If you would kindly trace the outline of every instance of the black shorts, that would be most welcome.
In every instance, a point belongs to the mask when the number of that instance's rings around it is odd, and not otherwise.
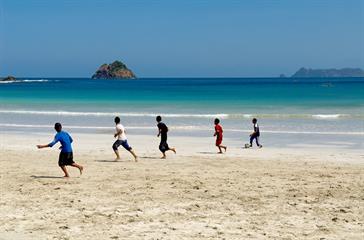
[[[169,150],[169,147],[167,142],[165,141],[161,141],[159,146],[159,150],[163,153]]]
[[[60,152],[58,164],[61,168],[61,166],[72,165],[74,163],[73,158],[73,153],[71,152],[68,153],[64,152]]]

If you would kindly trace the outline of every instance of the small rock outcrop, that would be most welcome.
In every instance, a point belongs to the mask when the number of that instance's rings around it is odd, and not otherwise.
[[[0,81],[15,81],[16,79],[16,78],[12,76],[8,76],[4,78],[1,78]]]
[[[92,79],[135,79],[136,75],[129,69],[128,69],[126,65],[120,61],[114,61],[113,63],[109,64],[105,64],[101,65],[92,77]]]

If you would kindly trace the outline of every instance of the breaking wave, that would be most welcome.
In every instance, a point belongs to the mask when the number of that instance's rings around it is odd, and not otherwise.
[[[364,132],[333,132],[311,131],[291,131],[269,130],[265,129],[263,133],[282,134],[308,134],[331,135],[363,135]],[[17,128],[44,128],[53,129],[54,125],[49,125],[27,124],[18,124],[4,123],[0,123],[0,127]],[[207,131],[211,131],[211,127],[207,126],[172,126],[169,126],[170,129],[179,130]],[[71,129],[79,129],[102,130],[112,130],[116,127],[98,126],[84,126],[72,125],[68,125],[64,128]],[[155,126],[128,126],[127,129],[146,130],[155,130]],[[225,128],[224,131],[237,132],[250,133],[252,130],[237,129],[229,128]]]
[[[0,84],[4,84],[19,83],[26,83],[43,82],[56,82],[60,80],[56,80],[40,79],[21,79],[23,80],[19,80],[5,81],[0,81]]]
[[[125,113],[119,112],[88,112],[66,111],[44,111],[22,110],[0,110],[0,114],[8,114],[31,115],[61,116],[83,116],[106,117],[120,116],[123,117],[154,117],[158,115],[161,115],[166,118],[211,118],[234,119],[249,119],[253,117],[261,118],[274,119],[312,119],[323,120],[346,119],[355,118],[364,119],[364,114],[272,114],[268,113],[256,114],[246,114],[238,113],[234,114],[220,113],[198,114],[188,113],[187,114],[183,113],[159,113],[137,112],[129,112]]]

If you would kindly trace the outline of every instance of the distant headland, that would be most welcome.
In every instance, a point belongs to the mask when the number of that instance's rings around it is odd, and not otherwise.
[[[136,75],[129,69],[128,69],[126,65],[120,61],[114,61],[114,62],[110,64],[106,64],[106,63],[101,65],[92,77],[92,79],[135,79]]]
[[[364,77],[364,71],[360,68],[352,68],[332,69],[316,69],[304,68],[302,67],[290,77],[293,78],[326,78],[347,77]]]

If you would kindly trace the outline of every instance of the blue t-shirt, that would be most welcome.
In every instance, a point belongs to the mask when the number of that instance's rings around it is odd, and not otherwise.
[[[71,144],[73,141],[73,140],[70,135],[67,132],[63,131],[59,131],[55,136],[54,140],[50,143],[48,145],[49,147],[53,147],[57,142],[60,142],[62,146],[62,148],[61,152],[69,153],[72,152],[72,148]]]

